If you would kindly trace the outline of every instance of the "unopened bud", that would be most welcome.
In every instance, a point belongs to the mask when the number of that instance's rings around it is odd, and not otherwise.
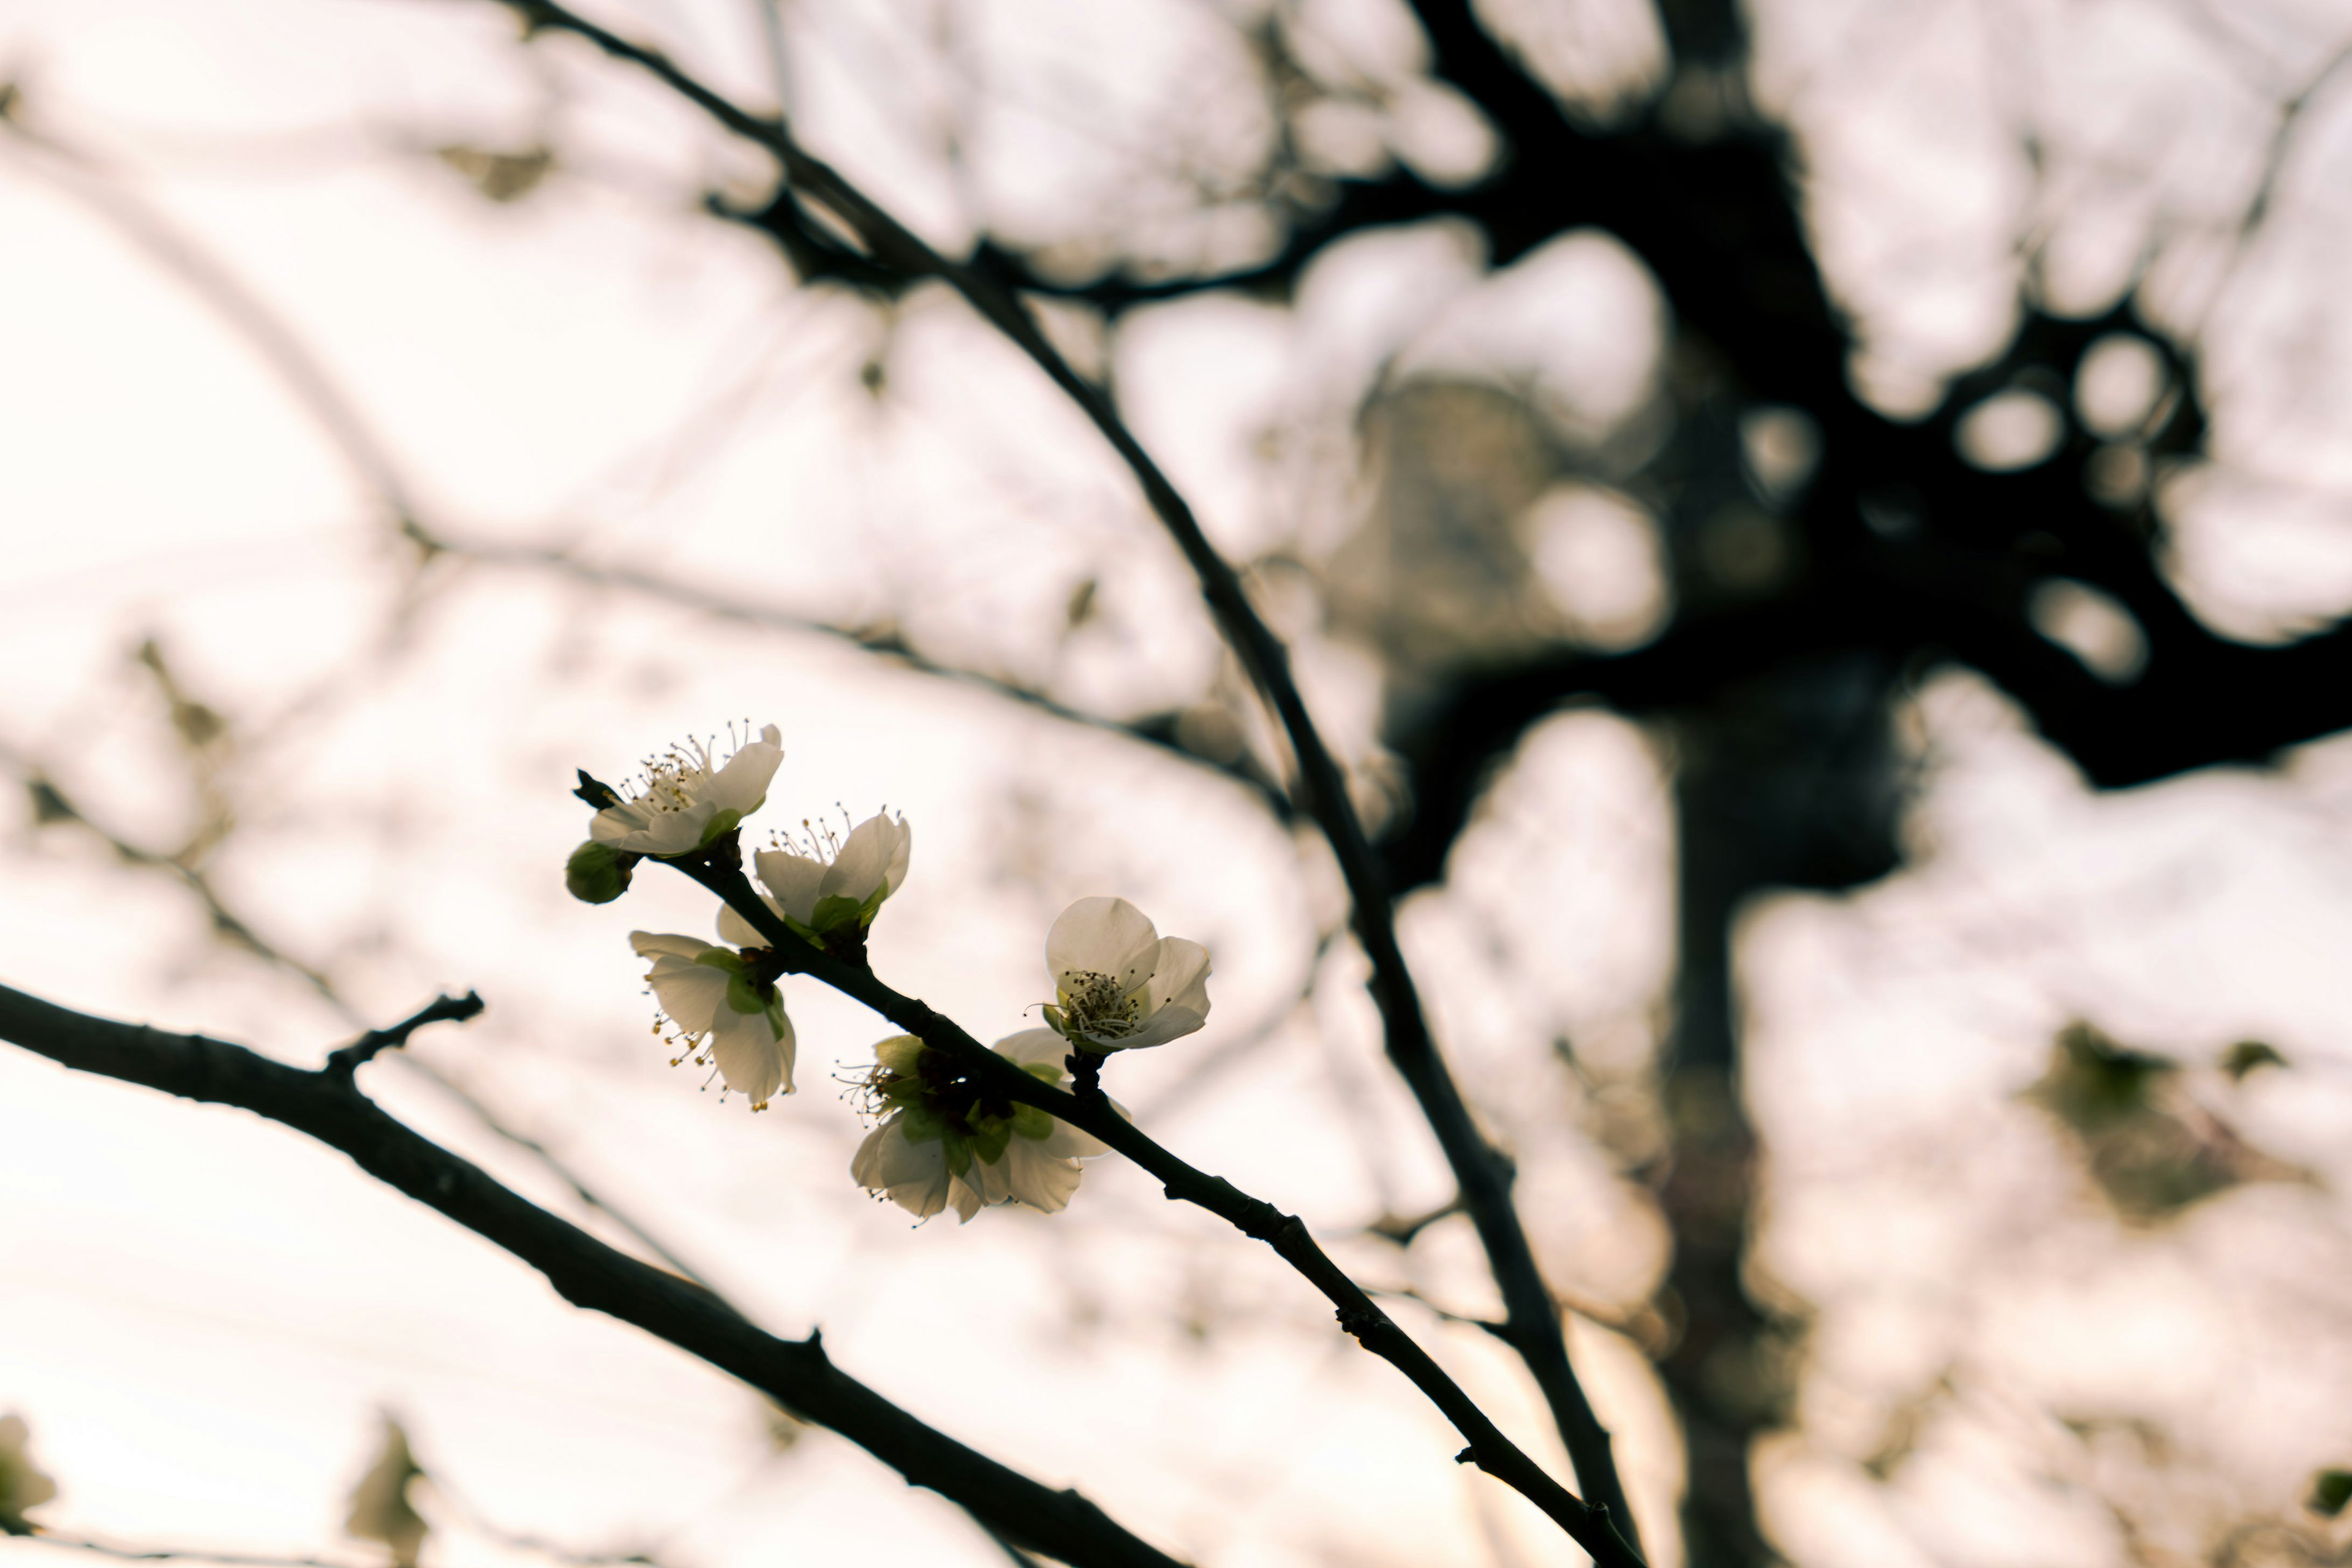
[[[566,888],[574,898],[596,905],[617,900],[630,887],[634,866],[642,857],[600,842],[583,842],[568,858],[566,868]]]

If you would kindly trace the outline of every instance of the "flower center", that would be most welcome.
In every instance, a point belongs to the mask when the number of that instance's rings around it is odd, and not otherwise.
[[[1015,1113],[1013,1102],[1000,1095],[984,1094],[945,1053],[927,1048],[919,1056],[912,1072],[898,1072],[877,1062],[865,1079],[851,1083],[861,1114],[877,1117],[919,1105],[950,1126],[968,1135],[978,1131],[978,1123],[984,1120],[1007,1121]]]
[[[1140,988],[1132,994],[1124,993],[1116,977],[1099,971],[1066,971],[1062,980],[1063,1006],[1071,1025],[1082,1032],[1103,1037],[1118,1038],[1139,1029],[1146,1003]]]

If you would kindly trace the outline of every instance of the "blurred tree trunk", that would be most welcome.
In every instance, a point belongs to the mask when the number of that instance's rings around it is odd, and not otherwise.
[[[1691,1568],[1748,1568],[1778,1561],[1758,1525],[1748,1463],[1756,1438],[1788,1420],[1803,1322],[1788,1303],[1759,1300],[1747,1265],[1757,1214],[1759,1143],[1741,1092],[1738,1007],[1732,945],[1736,919],[1749,895],[1771,887],[1846,888],[1881,877],[1895,867],[1898,775],[1887,721],[1895,672],[1871,656],[1847,656],[1753,678],[1707,710],[1680,715],[1675,723],[1680,956],[1673,1035],[1662,1089],[1672,1146],[1658,1194],[1675,1247],[1660,1308],[1675,1338],[1658,1365],[1684,1428],[1688,1475],[1682,1523]]]

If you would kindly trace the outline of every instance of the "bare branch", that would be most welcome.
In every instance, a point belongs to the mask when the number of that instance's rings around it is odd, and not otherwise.
[[[1189,505],[1121,419],[1107,393],[1076,372],[1049,341],[1025,305],[991,275],[945,258],[794,139],[783,119],[752,115],[651,47],[636,45],[549,0],[499,0],[534,29],[568,33],[650,73],[726,127],[777,156],[793,195],[824,206],[858,237],[874,262],[912,279],[935,278],[947,283],[1013,342],[1081,409],[1127,465],[1150,505],[1192,566],[1212,615],[1288,737],[1299,773],[1299,799],[1330,842],[1354,906],[1356,929],[1371,965],[1370,990],[1383,1021],[1388,1055],[1414,1094],[1452,1167],[1506,1301],[1512,1344],[1528,1366],[1553,1413],[1580,1479],[1605,1511],[1633,1526],[1605,1428],[1601,1426],[1567,1356],[1562,1321],[1510,1198],[1513,1172],[1507,1160],[1486,1140],[1435,1045],[1396,936],[1386,879],[1350,801],[1341,770],[1316,727],[1289,669],[1286,649],[1252,607],[1237,574],[1209,542]]]
[[[386,1029],[370,1031],[350,1046],[331,1051],[324,1070],[347,1081],[353,1079],[357,1068],[385,1050],[403,1047],[418,1028],[440,1021],[467,1021],[482,1013],[485,1005],[478,993],[470,991],[462,998],[443,994],[415,1013]]]
[[[351,1156],[368,1173],[467,1227],[540,1270],[569,1302],[634,1324],[724,1370],[862,1447],[909,1480],[950,1498],[1018,1544],[1087,1568],[1178,1568],[1175,1561],[1126,1531],[1075,1491],[1053,1489],[949,1437],[834,1366],[816,1334],[799,1342],[770,1336],[711,1292],[626,1255],[530,1202],[383,1112],[340,1074],[293,1068],[228,1043],[78,1014],[0,985],[0,1037],[74,1069],[140,1084],[200,1101],[238,1106],[295,1129]]]
[[[1334,1304],[1339,1325],[1367,1350],[1391,1363],[1433,1402],[1469,1443],[1460,1457],[1521,1493],[1605,1568],[1640,1568],[1642,1557],[1614,1528],[1615,1510],[1584,1502],[1559,1484],[1505,1435],[1456,1382],[1324,1252],[1299,1219],[1180,1159],[1116,1111],[1105,1096],[1080,1081],[1078,1093],[1052,1087],[983,1046],[954,1021],[887,985],[867,968],[835,956],[795,934],[753,888],[741,870],[739,836],[730,832],[703,852],[660,861],[714,892],[766,940],[786,973],[804,973],[853,998],[956,1062],[970,1081],[1003,1099],[1036,1107],[1093,1135],[1159,1179],[1168,1198],[1201,1206],[1272,1249]],[[584,794],[605,789],[583,773]]]

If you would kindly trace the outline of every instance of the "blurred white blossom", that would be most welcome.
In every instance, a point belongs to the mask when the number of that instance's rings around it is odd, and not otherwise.
[[[1047,965],[1056,986],[1058,1004],[1044,1008],[1049,1024],[1078,1048],[1099,1053],[1159,1045],[1202,1028],[1211,1006],[1206,988],[1211,959],[1202,945],[1180,937],[1160,938],[1150,919],[1124,899],[1096,897],[1076,900],[1057,918],[1047,937]]]
[[[590,826],[591,840],[621,850],[658,857],[689,853],[705,847],[737,826],[764,802],[766,791],[782,759],[780,730],[772,724],[718,766],[706,744],[692,740],[645,763],[645,781],[629,797],[597,813]]]
[[[13,1413],[0,1417],[0,1534],[26,1534],[34,1528],[26,1517],[26,1511],[54,1499],[58,1493],[54,1481],[33,1462],[28,1452],[29,1428],[24,1418]]]
[[[1106,1144],[1035,1107],[992,1099],[962,1079],[950,1058],[909,1035],[881,1041],[876,1047],[877,1064],[865,1084],[873,1111],[887,1112],[853,1157],[851,1174],[860,1184],[924,1218],[950,1206],[967,1222],[984,1205],[1014,1200],[1050,1214],[1065,1207],[1081,1180],[1079,1160],[1106,1152]],[[1045,1083],[1059,1086],[1065,1075],[1060,1060],[1068,1047],[1053,1029],[1032,1029],[998,1041],[993,1049]]]
[[[791,1092],[797,1038],[776,984],[771,950],[756,944],[740,952],[690,935],[633,931],[629,939],[637,955],[655,961],[646,976],[660,1009],[677,1032],[667,1037],[681,1049],[672,1065],[689,1059],[716,1068],[729,1089],[747,1096],[755,1110],[763,1110],[775,1094]]]

